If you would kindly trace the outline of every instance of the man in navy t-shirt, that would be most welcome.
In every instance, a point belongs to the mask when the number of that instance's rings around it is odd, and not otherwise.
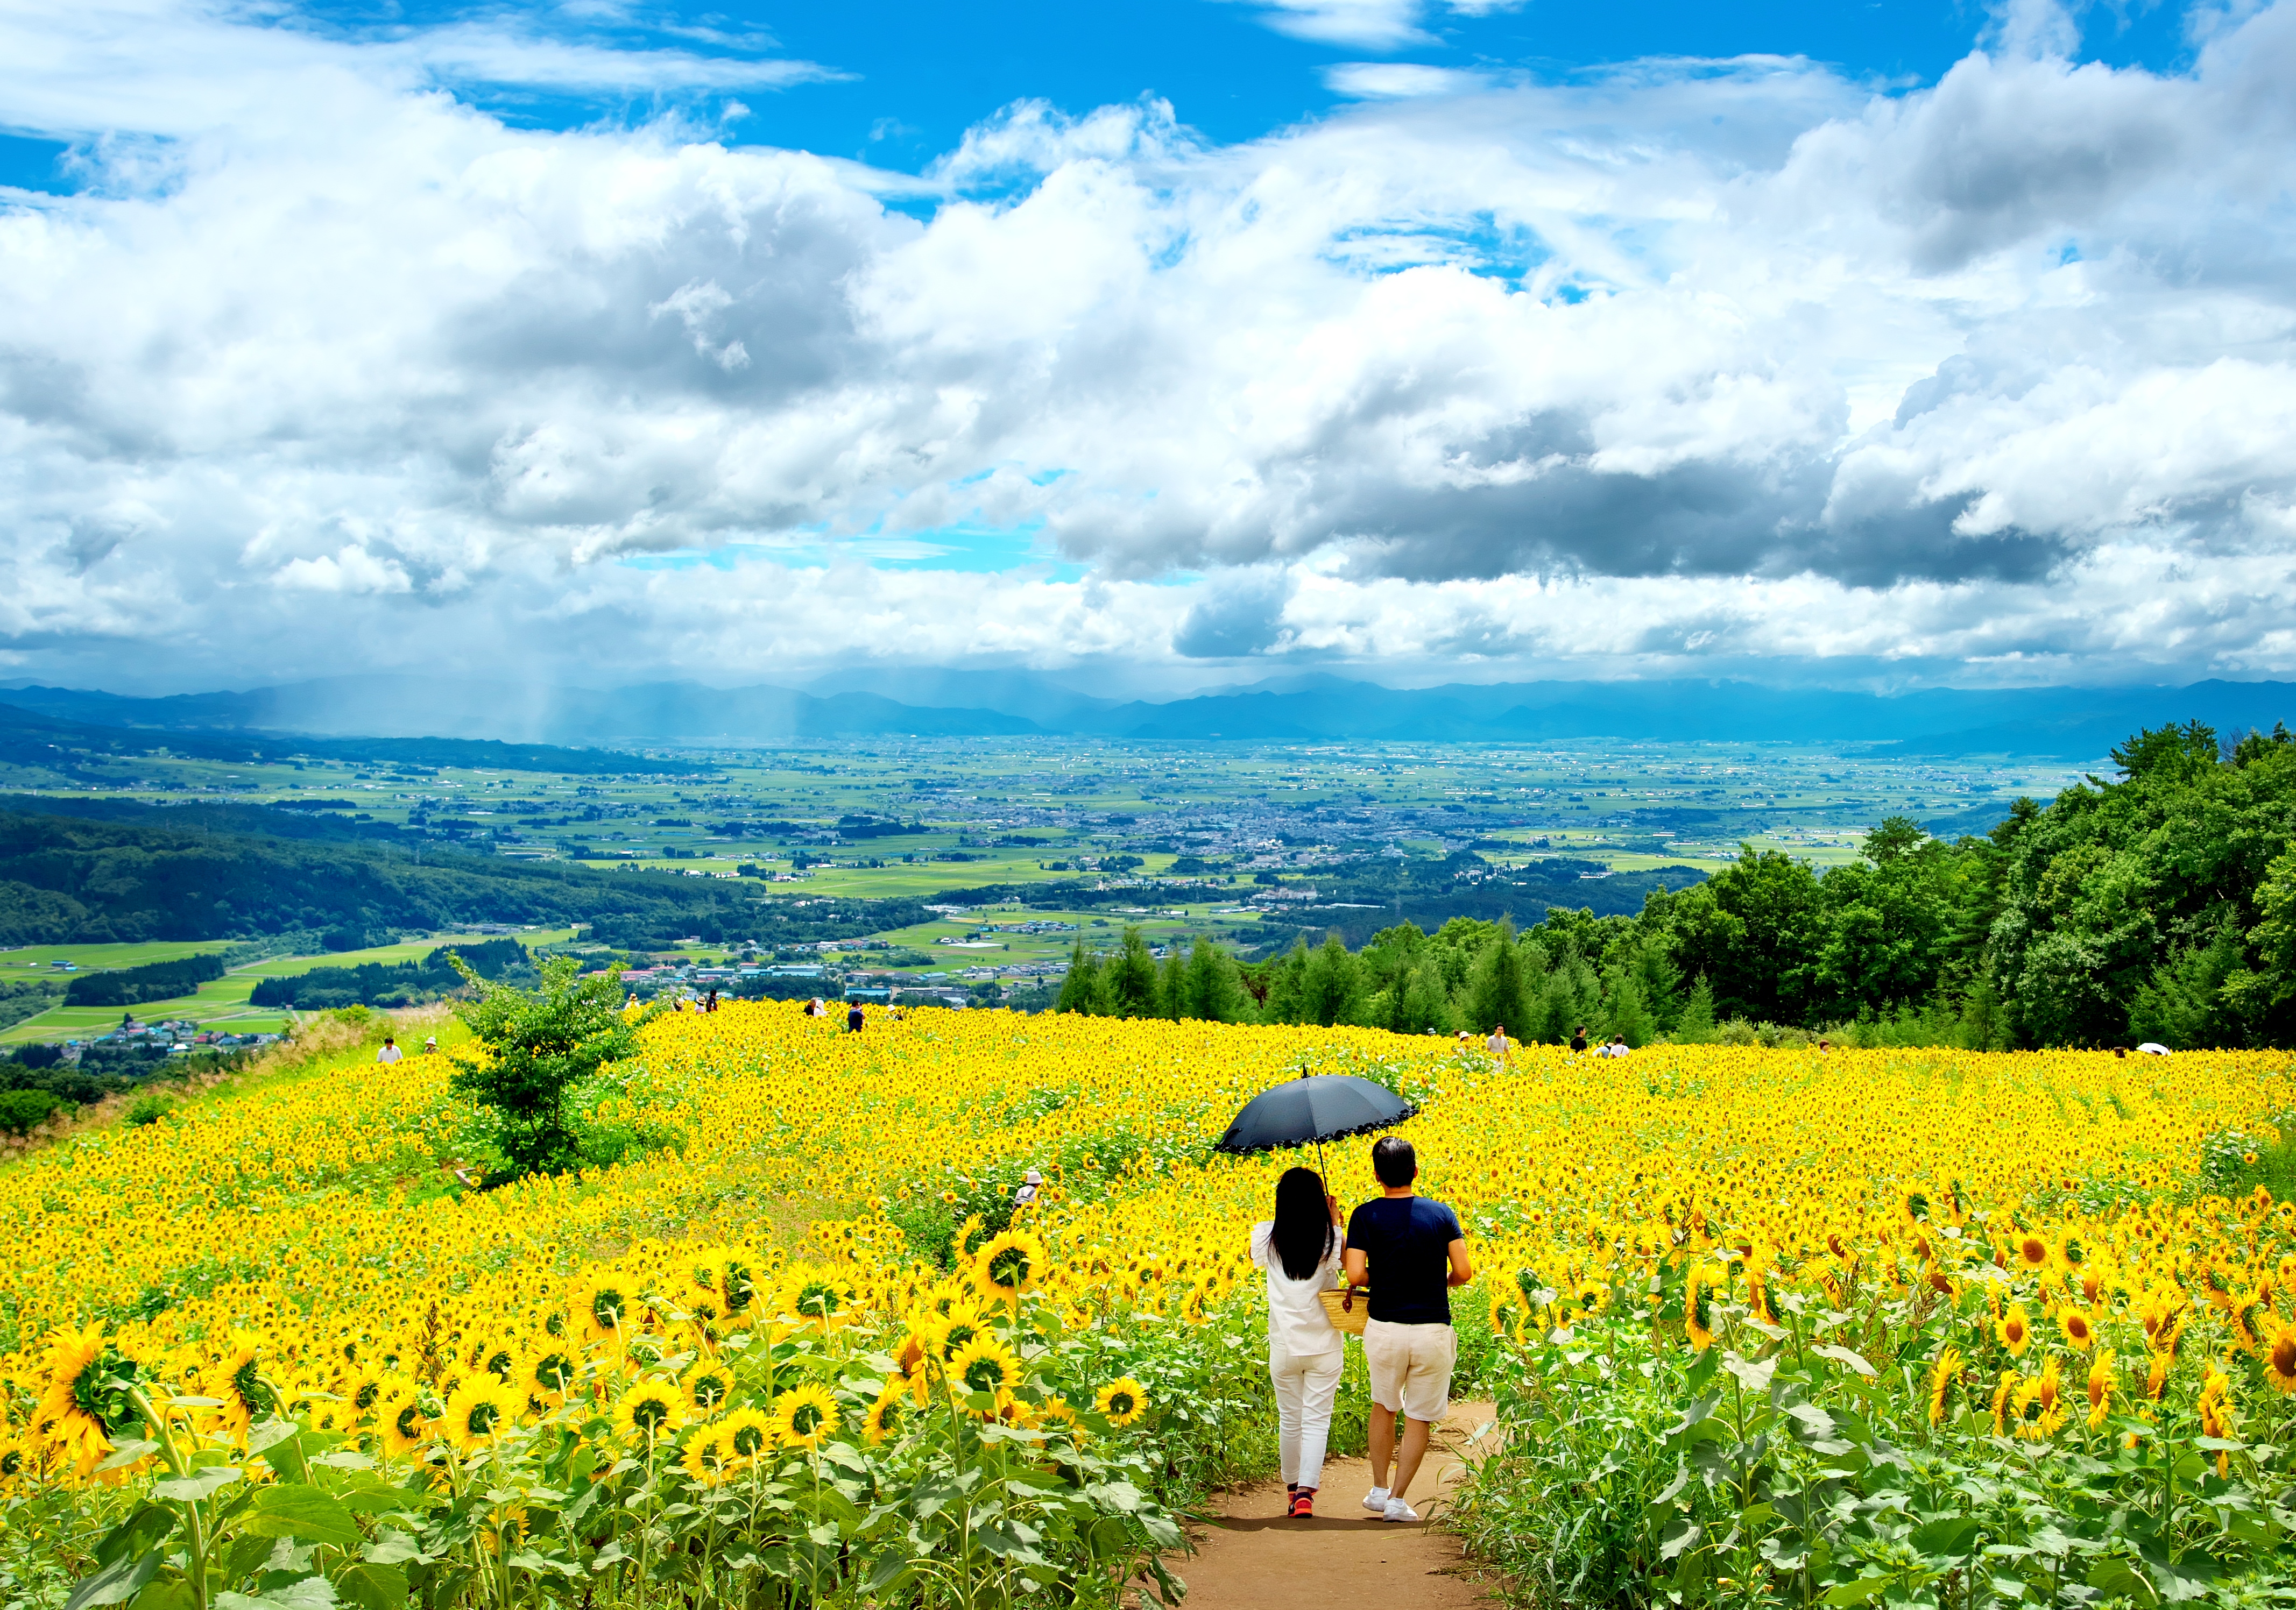
[[[1372,1162],[1384,1195],[1357,1208],[1349,1220],[1345,1253],[1346,1278],[1353,1286],[1371,1287],[1363,1344],[1371,1378],[1370,1458],[1374,1484],[1363,1505],[1390,1522],[1416,1522],[1405,1497],[1423,1458],[1432,1425],[1445,1414],[1456,1347],[1447,1292],[1472,1279],[1463,1231],[1451,1207],[1415,1195],[1416,1156],[1409,1141],[1390,1135],[1374,1143]],[[1390,1458],[1396,1466],[1393,1487],[1386,1484]],[[1397,1416],[1405,1421],[1398,1449]]]

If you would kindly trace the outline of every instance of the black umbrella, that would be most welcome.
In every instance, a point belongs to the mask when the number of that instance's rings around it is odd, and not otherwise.
[[[1217,1145],[1217,1149],[1237,1153],[1311,1144],[1387,1128],[1413,1116],[1417,1109],[1382,1085],[1357,1075],[1303,1075],[1297,1079],[1273,1087],[1255,1098],[1240,1111]]]

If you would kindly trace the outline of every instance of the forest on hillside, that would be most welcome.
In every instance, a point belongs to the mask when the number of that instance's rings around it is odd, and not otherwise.
[[[1259,966],[1236,963],[1206,943],[1157,960],[1136,934],[1104,958],[1078,949],[1056,1009],[1119,1015],[1371,1025],[1413,1034],[1505,1026],[1516,1040],[1561,1041],[1580,1026],[1636,1043],[1837,1033],[1857,1043],[1959,1044],[1977,1049],[2159,1042],[2177,1047],[2296,1044],[2296,741],[2281,727],[2226,745],[2198,723],[2144,731],[2112,752],[2117,779],[2091,778],[2044,805],[2026,798],[1990,833],[1945,842],[1899,816],[1872,831],[1857,862],[1824,872],[1779,852],[1746,849],[1730,867],[1688,888],[1652,888],[1635,916],[1553,909],[1534,927],[1456,917],[1431,933],[1408,921],[1384,928],[1352,952],[1337,934]]]

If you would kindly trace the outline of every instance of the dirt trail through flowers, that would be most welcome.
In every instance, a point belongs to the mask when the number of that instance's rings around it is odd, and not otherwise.
[[[1480,1433],[1488,1440],[1494,1412],[1489,1403],[1459,1402],[1439,1427],[1409,1497],[1423,1523],[1412,1525],[1385,1524],[1361,1508],[1359,1501],[1369,1485],[1368,1465],[1359,1459],[1327,1461],[1314,1520],[1283,1519],[1284,1491],[1280,1482],[1221,1495],[1219,1519],[1197,1531],[1197,1555],[1172,1563],[1187,1585],[1186,1610],[1280,1610],[1294,1606],[1324,1610],[1489,1610],[1497,1601],[1464,1559],[1457,1539],[1431,1524],[1440,1516],[1461,1471],[1460,1454]]]

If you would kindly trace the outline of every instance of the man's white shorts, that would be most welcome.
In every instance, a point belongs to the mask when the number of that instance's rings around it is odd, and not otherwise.
[[[1370,1380],[1371,1398],[1378,1406],[1412,1419],[1439,1423],[1447,1412],[1456,1347],[1456,1331],[1448,1324],[1399,1324],[1374,1320],[1367,1322],[1362,1339]]]

